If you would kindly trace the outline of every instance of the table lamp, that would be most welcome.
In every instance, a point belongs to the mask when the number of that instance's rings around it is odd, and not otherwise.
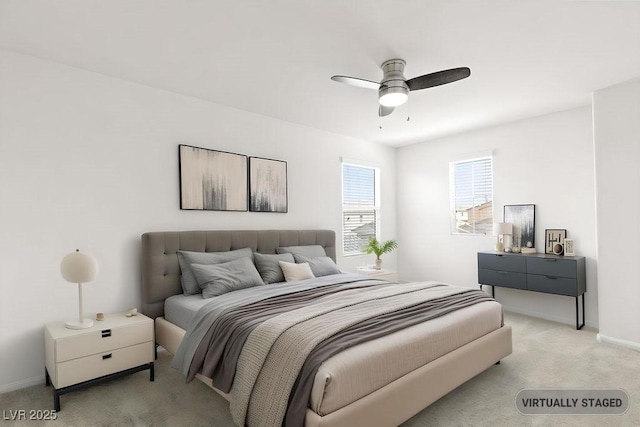
[[[512,235],[513,224],[509,223],[494,223],[494,233],[497,237],[497,239],[495,247],[495,251],[500,252],[504,251],[503,239],[503,235]]]
[[[96,276],[98,272],[98,264],[96,260],[93,256],[79,252],[79,249],[63,257],[60,268],[63,278],[69,282],[78,284],[79,304],[78,320],[68,321],[65,323],[65,327],[71,329],[84,329],[93,326],[93,320],[83,318],[83,308],[82,283],[86,283],[92,281]]]

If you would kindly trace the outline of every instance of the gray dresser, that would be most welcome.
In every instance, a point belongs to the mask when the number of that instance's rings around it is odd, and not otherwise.
[[[585,316],[584,294],[586,290],[585,258],[577,256],[560,256],[545,254],[521,254],[497,252],[478,252],[478,282],[482,285],[492,285],[492,294],[495,298],[495,287],[503,287],[575,297],[576,307],[576,328],[580,329],[584,326]],[[582,323],[579,322],[579,297],[582,297]]]

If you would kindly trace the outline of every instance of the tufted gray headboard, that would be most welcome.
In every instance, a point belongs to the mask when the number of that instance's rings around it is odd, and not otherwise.
[[[142,312],[152,318],[164,315],[164,301],[167,297],[182,293],[180,278],[180,271],[177,255],[178,250],[202,252],[221,252],[250,247],[253,251],[272,255],[278,247],[291,246],[322,245],[328,256],[336,261],[335,232],[331,230],[216,230],[209,231],[148,232],[142,235]]]

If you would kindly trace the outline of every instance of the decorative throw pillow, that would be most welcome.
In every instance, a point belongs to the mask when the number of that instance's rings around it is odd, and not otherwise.
[[[280,259],[282,261],[293,263],[295,262],[294,257],[291,253],[275,254],[261,254],[256,252],[254,255],[255,264],[265,284],[284,282],[285,278],[279,263]]]
[[[303,280],[314,278],[314,276],[308,263],[292,263],[281,261],[279,261],[280,266],[287,282]]]
[[[324,248],[319,245],[309,245],[307,246],[296,246],[280,247],[276,249],[277,254],[281,254],[286,253],[297,254],[309,257],[319,257],[327,255]]]
[[[226,252],[203,252],[181,251],[177,252],[178,259],[181,271],[181,280],[184,295],[200,294],[201,290],[195,277],[190,267],[191,264],[209,265],[225,263],[231,261],[245,257],[248,257],[251,261],[253,258],[253,251],[249,248],[240,249]]]
[[[259,274],[250,258],[246,257],[224,263],[212,265],[192,264],[191,268],[202,292],[203,298],[209,298],[222,295],[235,290],[243,289],[264,284]]]
[[[341,274],[342,272],[331,258],[326,256],[318,257],[308,257],[303,255],[293,254],[296,263],[308,263],[315,277],[318,277],[335,274]]]

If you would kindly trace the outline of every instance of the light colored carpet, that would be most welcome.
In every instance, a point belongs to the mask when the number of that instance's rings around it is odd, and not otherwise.
[[[578,332],[570,326],[514,314],[506,313],[504,321],[513,327],[513,354],[436,402],[406,422],[402,427],[434,426],[636,426],[640,424],[640,353],[620,347],[597,343],[595,331],[587,329]],[[170,355],[162,351],[156,363],[156,382],[148,382],[148,370],[60,397],[62,408],[56,421],[9,421],[9,410],[52,409],[52,393],[50,387],[36,386],[0,395],[0,426],[19,426],[233,426],[226,401],[199,381],[186,384],[180,374],[169,368]],[[621,416],[527,416],[519,414],[513,402],[519,389],[531,387],[556,388],[560,387],[623,388],[630,396],[629,412]]]

